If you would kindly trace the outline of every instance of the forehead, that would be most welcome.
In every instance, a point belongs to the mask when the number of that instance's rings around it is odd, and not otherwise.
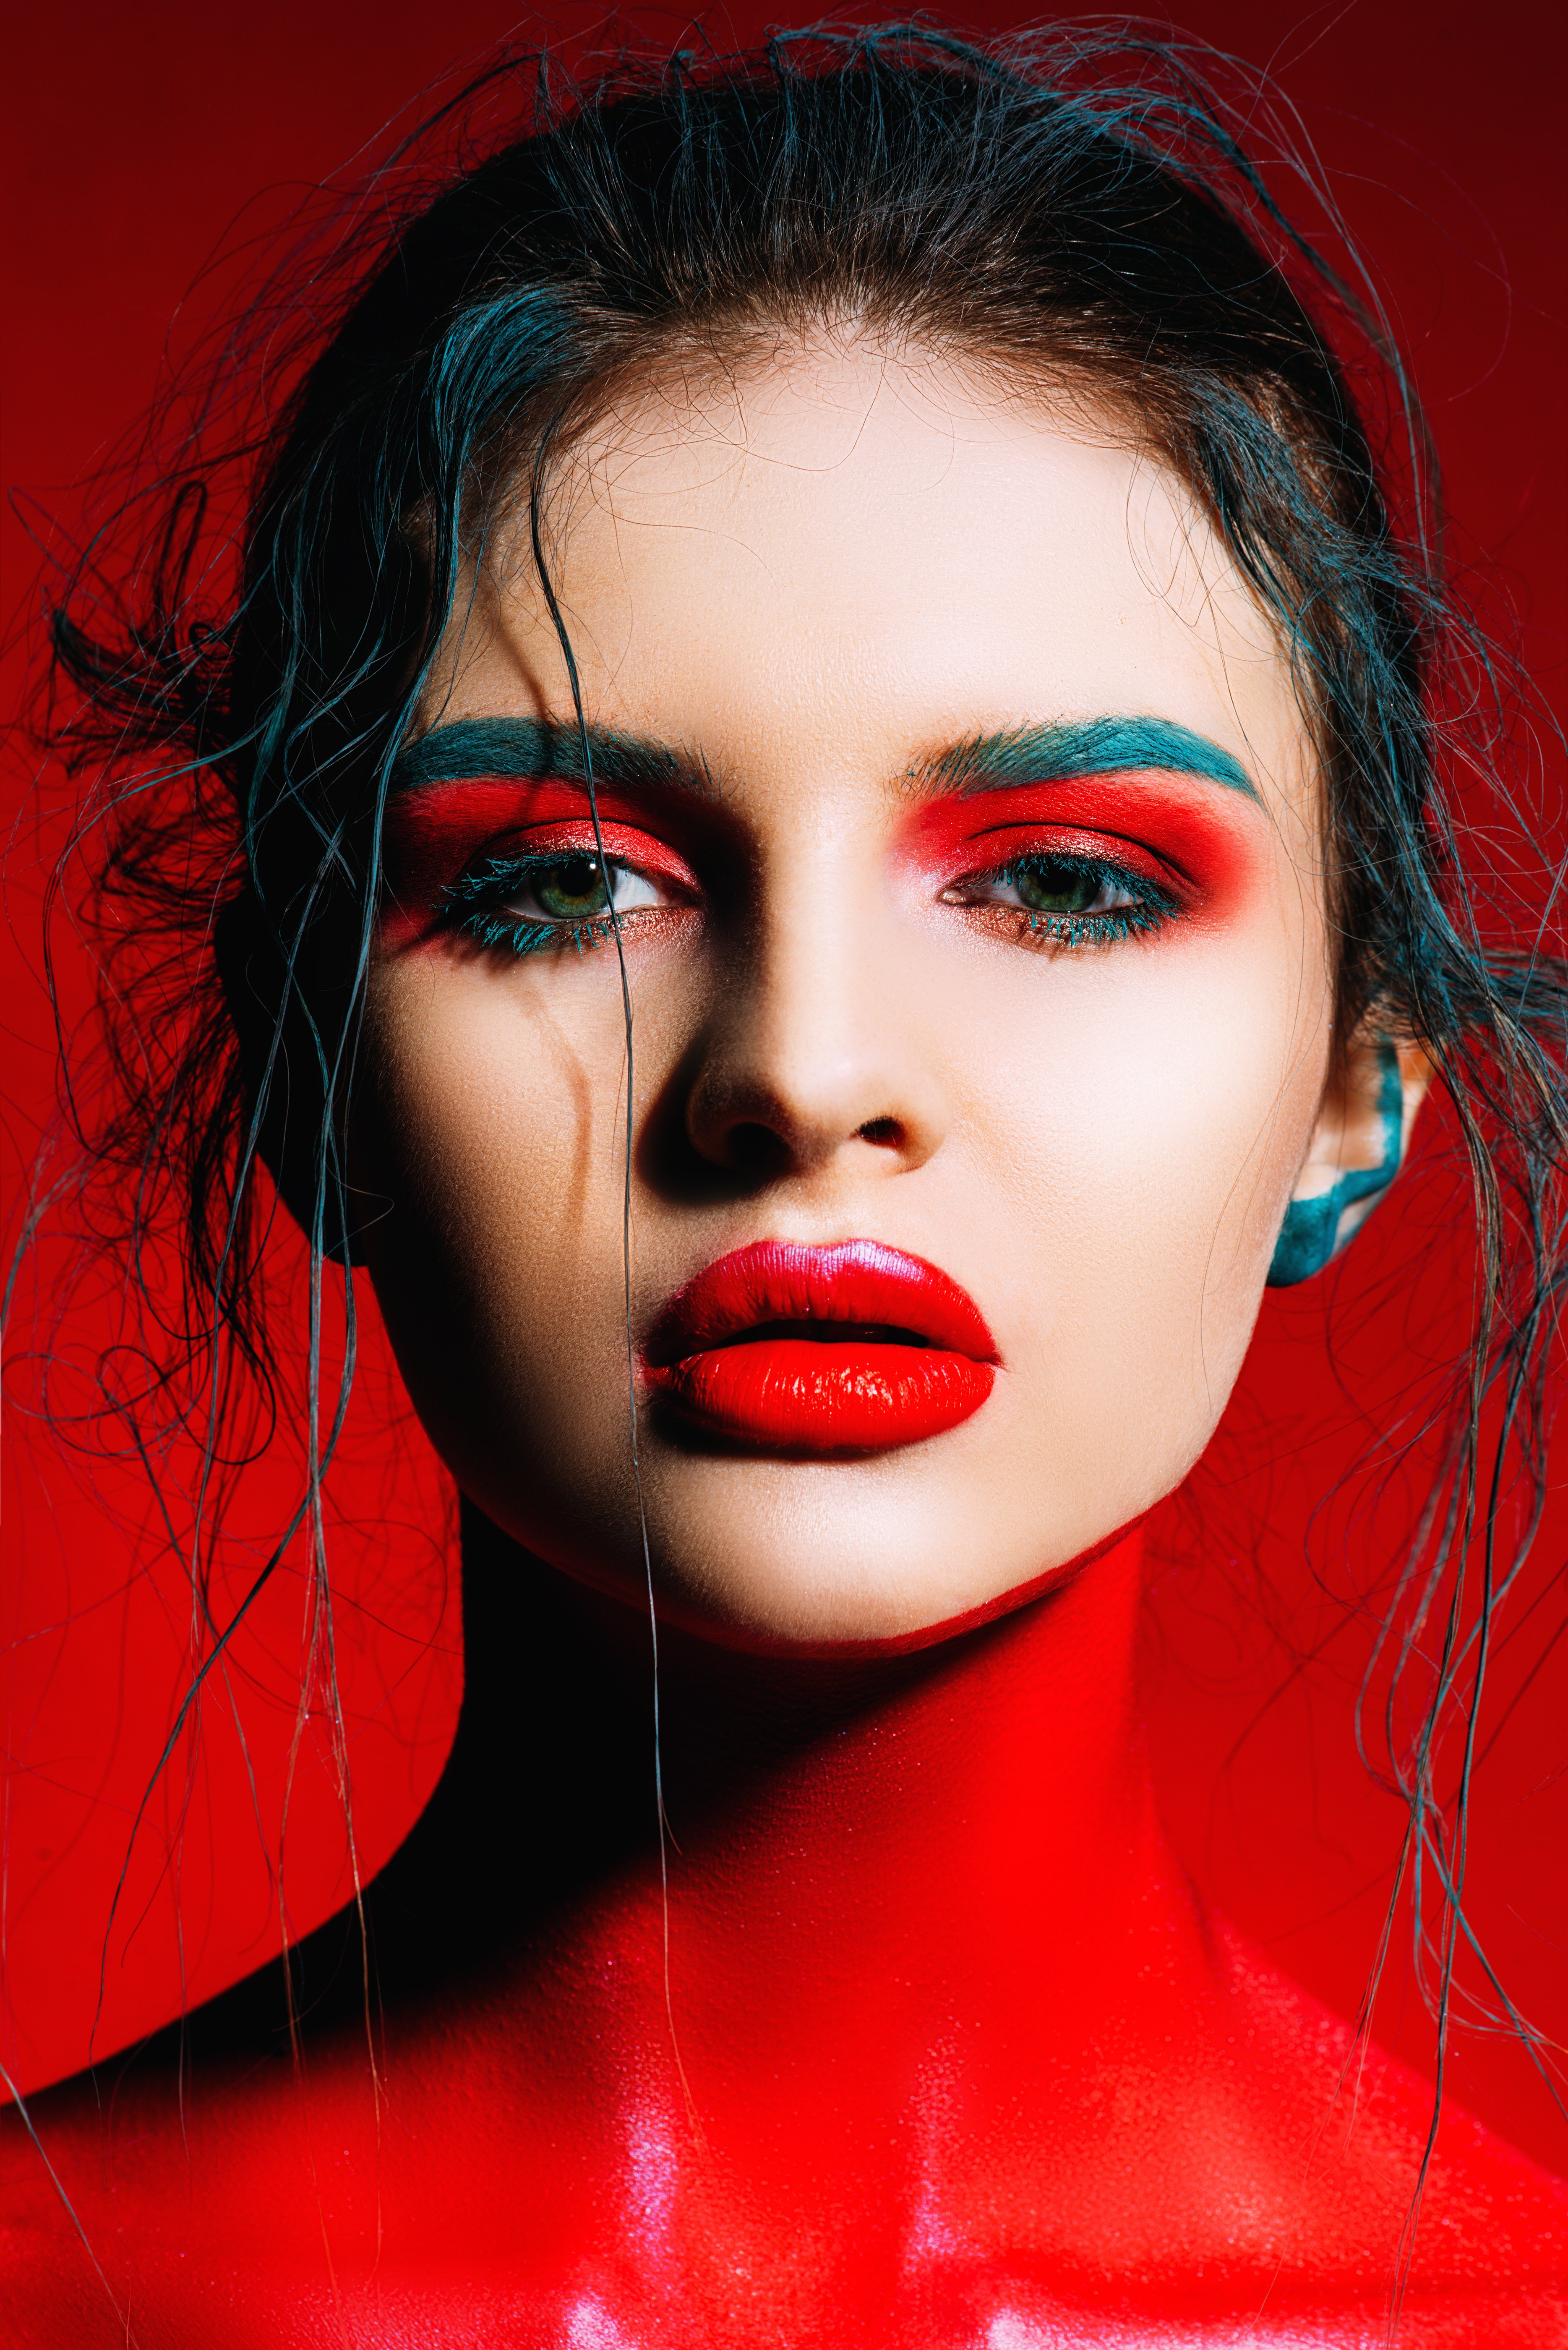
[[[685,747],[723,781],[764,774],[783,757],[800,773],[904,775],[937,745],[1012,726],[1135,710],[1219,740],[1269,789],[1295,799],[1310,765],[1286,658],[1220,542],[1174,475],[1084,404],[1021,394],[940,357],[822,345],[789,347],[732,379],[649,390],[619,405],[565,458],[546,500],[545,545],[592,716]],[[498,535],[480,602],[442,686],[445,716],[479,709],[561,712],[566,676],[521,527]]]

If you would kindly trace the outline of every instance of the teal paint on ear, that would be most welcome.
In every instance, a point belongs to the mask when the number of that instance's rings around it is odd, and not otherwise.
[[[1384,1147],[1382,1160],[1376,1168],[1346,1170],[1327,1191],[1310,1200],[1291,1201],[1275,1244],[1267,1279],[1268,1287],[1292,1286],[1321,1272],[1338,1251],[1341,1217],[1350,1205],[1380,1193],[1392,1183],[1402,1157],[1404,1096],[1397,1055],[1393,1045],[1384,1038],[1378,1042],[1379,1086],[1377,1107],[1383,1125]]]

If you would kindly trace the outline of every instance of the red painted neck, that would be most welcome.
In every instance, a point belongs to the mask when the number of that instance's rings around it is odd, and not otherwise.
[[[661,1631],[659,1688],[668,1897],[669,1999],[687,2071],[727,2073],[750,2058],[736,2004],[767,2021],[772,2043],[832,2064],[852,2041],[897,2069],[944,2031],[974,2029],[992,2042],[1080,2040],[1147,1970],[1152,1935],[1164,1974],[1180,1949],[1198,1960],[1196,1920],[1155,1825],[1132,1690],[1142,1544],[1136,1530],[1059,1589],[972,1631],[912,1655],[846,1662],[753,1658],[673,1631]],[[631,1610],[574,1590],[566,1602],[585,1640],[599,1644],[595,1700],[613,1715],[635,1793],[636,1825],[610,1801],[607,1866],[546,1940],[599,2012],[611,1984],[618,2040],[644,2003],[649,2042],[669,2042],[663,1958],[667,1900],[653,1825],[651,1685],[646,1628]]]

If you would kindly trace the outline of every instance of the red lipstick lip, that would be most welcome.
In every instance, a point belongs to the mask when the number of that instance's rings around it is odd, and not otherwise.
[[[852,1240],[823,1246],[786,1242],[758,1242],[717,1260],[683,1286],[660,1313],[643,1350],[644,1377],[651,1391],[707,1433],[753,1448],[823,1456],[864,1454],[924,1440],[968,1419],[992,1393],[998,1360],[994,1341],[972,1297],[939,1267],[877,1241]]]

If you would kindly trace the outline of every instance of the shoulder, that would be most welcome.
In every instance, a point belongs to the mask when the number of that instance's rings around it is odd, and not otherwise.
[[[78,2100],[57,2090],[28,2099],[26,2118],[15,2103],[0,2111],[0,2303],[5,2310],[5,2341],[19,2350],[59,2350],[66,2343],[83,2350],[123,2350],[128,2338],[124,2298],[102,2265],[96,2200],[91,2191],[92,2155],[98,2135],[88,2113],[70,2110]]]
[[[324,2066],[326,2095],[305,2107],[292,2064],[252,2059],[191,2074],[163,2062],[158,2043],[133,2061],[101,2067],[28,2099],[29,2129],[13,2111],[0,2116],[0,2331],[6,2350],[247,2350],[342,2342],[341,2327],[320,2303],[324,2201],[342,2200],[340,2173],[374,2179],[373,2125],[350,2152],[331,2125],[332,2068]]]
[[[1300,2150],[1290,2264],[1303,2276],[1363,2271],[1366,2286],[1385,2291],[1407,2254],[1401,2338],[1413,2345],[1484,2345],[1493,2350],[1556,2350],[1568,2337],[1568,2184],[1497,2137],[1446,2094],[1434,2137],[1432,2084],[1355,2032],[1226,1929],[1215,1937],[1230,2002],[1246,2024],[1250,2064],[1270,2078],[1277,2113],[1290,2117],[1285,2137]]]

